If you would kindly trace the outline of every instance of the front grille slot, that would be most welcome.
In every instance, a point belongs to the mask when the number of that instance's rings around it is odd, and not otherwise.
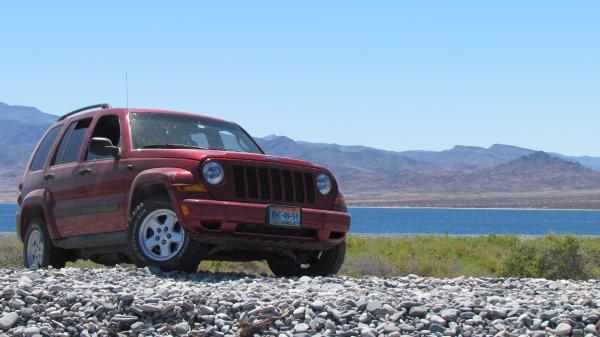
[[[300,203],[304,203],[304,188],[303,177],[302,173],[298,172],[294,172],[294,185],[296,193],[296,201]]]
[[[257,180],[256,169],[253,167],[246,167],[246,172],[248,188],[248,194],[249,198],[257,198],[258,196]]]
[[[286,201],[291,202],[294,200],[294,195],[292,177],[291,172],[288,170],[283,170],[282,174],[283,176],[283,182],[285,198]]]
[[[315,203],[314,184],[312,176],[313,175],[309,173],[305,173],[305,184],[307,197],[307,201],[310,205]]]
[[[241,165],[233,165],[233,185],[235,196],[239,198],[250,199],[256,199],[256,201],[279,203],[284,202],[292,204],[315,204],[315,189],[314,185],[313,174],[305,172],[286,169],[282,169]]]
[[[266,168],[260,168],[259,171],[260,184],[260,188],[261,198],[264,199],[269,199],[270,197],[270,186],[268,169]]]
[[[234,181],[235,195],[238,197],[244,197],[246,188],[245,189],[243,168],[240,166],[233,166]]]
[[[282,200],[282,186],[280,172],[278,169],[271,169],[271,174],[273,189],[273,198],[276,200]]]

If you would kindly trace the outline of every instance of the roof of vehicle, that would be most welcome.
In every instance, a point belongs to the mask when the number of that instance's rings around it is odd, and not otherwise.
[[[155,109],[137,108],[136,108],[129,109],[129,112],[140,113],[160,113],[173,114],[200,117],[217,121],[225,122],[230,123],[235,123],[230,121],[207,115],[189,112],[173,111],[174,110]],[[126,110],[128,109],[123,109]]]
[[[170,110],[159,109],[139,108],[128,108],[108,107],[104,108],[89,110],[75,111],[65,115],[59,118],[57,122],[67,121],[66,122],[77,119],[92,117],[99,112],[106,113],[126,114],[131,112],[138,113],[160,113],[180,115],[200,117],[212,120],[230,123],[235,123],[227,120],[214,117],[196,113],[176,111]]]

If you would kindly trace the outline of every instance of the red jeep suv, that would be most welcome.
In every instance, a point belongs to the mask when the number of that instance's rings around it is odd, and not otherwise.
[[[16,230],[24,245],[24,262],[26,267],[63,267],[66,261],[85,259],[108,265],[130,261],[139,266],[154,266],[164,270],[196,271],[202,259],[240,261],[265,260],[276,276],[327,275],[336,273],[343,262],[345,251],[345,236],[351,226],[344,199],[330,171],[303,161],[266,155],[247,132],[235,123],[195,114],[160,110],[111,108],[106,104],[98,104],[69,112],[51,126],[35,149],[19,187],[19,211],[16,221]]]

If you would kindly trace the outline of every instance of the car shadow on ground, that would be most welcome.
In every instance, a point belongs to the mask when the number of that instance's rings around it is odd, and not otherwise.
[[[250,280],[269,278],[275,279],[278,277],[264,273],[258,274],[251,274],[240,272],[214,272],[201,270],[195,273],[189,273],[173,271],[169,272],[163,271],[155,267],[146,267],[140,269],[146,270],[154,276],[165,279],[171,279],[179,281],[186,281],[207,282],[214,283],[230,281],[236,281],[245,279]]]

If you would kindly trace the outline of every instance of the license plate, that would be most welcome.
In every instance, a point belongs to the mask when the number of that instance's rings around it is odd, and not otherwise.
[[[298,228],[301,226],[301,209],[297,207],[273,206],[269,206],[268,211],[268,222],[270,225],[277,226],[293,227]]]

